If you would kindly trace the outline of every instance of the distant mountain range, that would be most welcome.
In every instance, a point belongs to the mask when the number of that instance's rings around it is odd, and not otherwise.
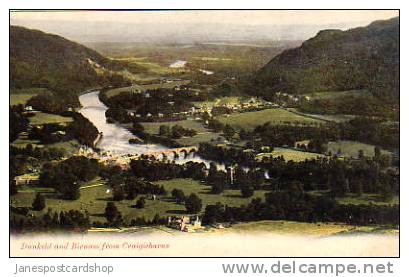
[[[376,21],[365,27],[356,28],[345,31],[331,29],[321,31],[314,37],[304,42],[300,47],[287,50],[276,56],[256,74],[254,83],[259,88],[257,93],[267,97],[278,91],[294,94],[300,94],[321,91],[340,91],[356,89],[366,89],[376,96],[395,100],[399,99],[399,17],[388,20]]]
[[[331,29],[321,31],[314,37],[304,42],[300,47],[287,50],[276,56],[259,71],[254,78],[254,87],[255,94],[268,97],[279,91],[295,94],[300,94],[321,91],[339,91],[357,89],[366,89],[376,96],[398,100],[399,94],[399,17],[388,20],[374,22],[366,27],[362,27],[344,31]],[[96,84],[100,85],[112,81],[112,72],[121,69],[122,65],[107,58],[95,51],[82,45],[59,36],[21,27],[10,26],[10,67],[11,71],[10,80],[12,88],[37,87],[48,87],[55,91],[79,91]]]
[[[95,51],[82,45],[59,36],[21,27],[10,26],[10,80],[12,88],[39,87],[48,87],[54,91],[80,90],[101,82],[106,78],[103,74],[97,74],[96,67],[105,68],[114,68],[119,66]]]
[[[143,42],[147,43],[168,44],[186,44],[223,41],[229,42],[242,41],[249,43],[257,41],[304,40],[315,34],[318,30],[333,28],[346,29],[350,26],[360,26],[364,23],[356,22],[349,22],[333,24],[322,24],[318,25],[306,24],[282,25],[278,24],[254,25],[249,25],[244,20],[242,24],[236,24],[232,23],[226,24],[214,23],[210,21],[205,23],[192,23],[186,22],[169,24],[166,22],[146,23],[142,22],[112,22],[96,21],[92,22],[47,20],[24,20],[11,18],[12,25],[24,26],[60,35],[67,38],[83,43],[104,43],[108,42],[127,43]]]

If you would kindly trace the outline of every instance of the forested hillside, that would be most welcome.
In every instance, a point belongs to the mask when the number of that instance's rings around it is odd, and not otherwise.
[[[84,46],[66,39],[57,35],[49,34],[37,30],[33,30],[15,26],[10,26],[10,76],[11,88],[45,87],[57,92],[78,92],[83,89],[105,81],[112,76],[105,74],[103,69],[112,69],[119,68],[121,64],[115,63],[99,54],[99,53]],[[96,68],[101,69],[99,74]]]
[[[260,89],[255,90],[257,94],[268,98],[278,91],[293,94],[302,94],[320,91],[343,91],[357,89],[367,89],[375,96],[395,101],[399,99],[399,17],[388,20],[374,22],[366,27],[351,29],[346,31],[336,30],[322,30],[314,37],[304,42],[300,47],[288,50],[275,57],[257,73],[254,84]]]

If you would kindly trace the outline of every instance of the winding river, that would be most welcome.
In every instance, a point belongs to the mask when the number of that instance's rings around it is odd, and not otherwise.
[[[95,125],[99,132],[103,132],[103,136],[98,145],[99,148],[103,151],[121,155],[130,154],[143,154],[151,152],[156,152],[167,149],[167,147],[155,144],[129,144],[129,139],[135,137],[132,133],[120,125],[107,123],[105,115],[105,112],[108,108],[100,101],[98,96],[99,92],[96,91],[95,91],[81,95],[79,98],[82,107],[79,111],[83,116],[87,118]]]
[[[130,154],[135,155],[147,154],[155,152],[159,152],[170,148],[157,144],[130,144],[129,139],[135,137],[132,133],[124,127],[118,124],[112,123],[107,123],[105,112],[108,108],[98,98],[99,91],[94,91],[81,95],[79,98],[82,107],[79,111],[83,116],[90,120],[103,135],[97,146],[104,152],[107,152],[118,155],[126,155]],[[210,161],[203,159],[197,155],[190,154],[186,157],[180,157],[174,160],[176,163],[181,164],[191,161],[205,163],[208,168],[210,165]],[[214,162],[219,170],[225,170],[224,164]]]

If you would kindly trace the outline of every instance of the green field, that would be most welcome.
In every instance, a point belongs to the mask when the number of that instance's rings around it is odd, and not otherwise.
[[[377,194],[370,194],[364,193],[360,195],[359,195],[352,193],[347,193],[345,196],[341,197],[337,197],[335,198],[338,203],[348,205],[348,204],[357,205],[399,205],[399,196],[394,196],[391,198],[386,200],[381,197],[381,195]],[[315,196],[319,196],[330,193],[330,190],[316,190],[314,191],[308,191],[308,193]]]
[[[338,123],[346,122],[354,118],[356,117],[353,115],[345,115],[341,114],[331,115],[307,114],[304,115],[321,120],[330,121]]]
[[[363,150],[365,156],[369,157],[373,157],[374,156],[374,152],[375,146],[373,145],[358,142],[354,141],[338,141],[334,142],[329,142],[328,145],[328,152],[331,151],[333,155],[337,153],[340,148],[341,152],[341,155],[347,157],[354,157],[354,158],[358,157],[359,150]],[[383,154],[390,155],[392,154],[390,152],[385,150],[381,150],[382,155]]]
[[[107,202],[111,200],[112,196],[111,192],[107,192],[108,186],[102,181],[97,179],[82,186],[80,199],[72,201],[63,200],[56,198],[52,189],[46,188],[35,188],[29,187],[23,188],[21,192],[11,197],[12,204],[16,207],[30,207],[35,196],[35,193],[39,191],[44,192],[47,208],[41,212],[33,212],[34,214],[43,213],[49,208],[58,211],[66,211],[72,209],[83,210],[87,210],[90,215],[91,221],[98,221],[105,222],[105,216],[103,215]],[[212,204],[219,202],[232,206],[238,206],[248,204],[252,198],[242,198],[239,190],[227,190],[220,195],[209,194],[210,188],[196,181],[188,179],[175,179],[168,181],[161,181],[156,183],[164,186],[169,196],[172,189],[177,188],[182,189],[187,196],[191,193],[195,193],[203,200],[203,211],[207,204]],[[170,197],[160,197],[156,200],[147,199],[145,208],[141,209],[137,209],[133,207],[137,200],[126,200],[114,202],[121,212],[124,220],[128,222],[137,217],[144,217],[151,220],[157,214],[162,216],[184,214],[185,210],[184,205],[176,204]],[[253,198],[258,197],[264,198],[265,191],[256,191]]]
[[[20,93],[22,94],[11,94],[10,97],[10,106],[22,104],[23,105],[25,105],[29,99],[30,99],[35,95],[31,94],[24,94]]]
[[[51,114],[40,112],[36,112],[34,116],[30,117],[29,116],[30,124],[35,125],[40,125],[50,123],[65,123],[72,122],[73,119],[70,117],[64,117],[59,115]]]
[[[81,195],[80,199],[73,201],[58,199],[55,195],[54,189],[46,188],[40,188],[26,187],[10,198],[14,206],[19,207],[31,207],[32,202],[34,199],[36,192],[42,192],[46,198],[46,209],[41,212],[33,212],[34,214],[43,213],[49,208],[55,211],[67,211],[72,209],[79,210],[88,210],[94,220],[100,218],[94,214],[98,214],[103,213],[105,208],[106,202],[105,198],[107,197],[106,191],[107,186],[98,179],[83,185],[86,186],[100,184],[102,186],[81,189]]]
[[[314,119],[293,113],[284,109],[275,109],[268,109],[259,111],[251,112],[246,112],[233,114],[229,116],[220,116],[216,118],[224,124],[228,124],[234,127],[243,129],[250,130],[259,125],[269,122],[273,124],[281,124],[294,123],[298,124],[325,123],[324,121],[318,119]]]
[[[193,129],[197,131],[198,133],[207,131],[207,129],[203,127],[202,123],[198,121],[192,120],[179,120],[181,121],[160,122],[143,122],[141,123],[145,130],[145,132],[152,134],[158,134],[160,125],[170,126],[169,127],[177,125],[181,126],[184,128]]]
[[[221,232],[234,233],[244,233],[257,232],[283,234],[294,234],[311,235],[324,236],[347,233],[398,233],[398,230],[387,228],[382,228],[378,226],[356,226],[338,223],[311,223],[288,221],[256,221],[258,222],[241,223],[232,225],[230,228],[224,229]]]
[[[184,146],[199,146],[200,143],[209,142],[213,141],[211,140],[216,140],[221,137],[221,133],[205,132],[204,133],[200,133],[192,137],[183,137],[179,139],[176,140],[178,143]]]
[[[220,202],[225,205],[236,206],[246,205],[254,198],[259,197],[263,199],[266,191],[255,191],[255,195],[251,198],[242,198],[239,190],[226,190],[220,195],[210,194],[210,187],[199,182],[189,179],[175,179],[166,181],[158,181],[157,184],[164,186],[168,193],[168,196],[162,196],[154,200],[147,198],[144,209],[137,209],[133,207],[137,200],[131,200],[115,201],[116,206],[120,210],[125,221],[129,222],[133,219],[139,217],[144,217],[151,220],[157,214],[164,216],[185,214],[185,207],[174,202],[169,196],[171,191],[175,188],[182,189],[186,195],[193,193],[197,194],[202,200],[203,206],[203,211],[206,205]],[[31,212],[34,214],[40,214],[45,213],[49,207],[55,211],[67,211],[73,209],[81,210],[89,212],[91,221],[95,221],[106,222],[104,212],[107,202],[112,200],[112,193],[108,191],[109,187],[98,178],[81,186],[81,195],[79,199],[74,201],[62,200],[56,197],[53,189],[40,187],[24,187],[19,190],[19,193],[11,197],[11,202],[14,207],[30,207],[37,191],[43,193],[46,198],[46,209],[41,212]],[[336,233],[349,230],[349,225],[332,223],[324,224],[296,223],[284,221],[275,221],[270,223],[257,222],[234,225],[231,230],[238,231],[260,231],[304,233],[325,234]],[[399,204],[399,199],[396,197],[386,202],[379,200],[378,196],[365,194],[361,196],[351,195],[341,198],[337,198],[338,202],[344,204],[369,204],[380,205]],[[324,192],[320,191],[314,194],[320,194]]]
[[[213,139],[219,138],[220,134],[211,132],[204,127],[201,122],[193,120],[180,120],[182,121],[162,122],[145,122],[141,123],[145,129],[145,132],[151,134],[158,134],[160,125],[165,125],[170,127],[175,125],[179,125],[184,128],[193,129],[197,131],[197,135],[190,137],[184,137],[175,140],[181,145],[186,146],[198,145],[202,142],[209,142]]]
[[[14,141],[9,145],[11,145],[18,148],[24,148],[29,144],[37,146],[43,147],[43,145],[40,145],[40,141],[38,140],[20,139],[18,139]]]
[[[231,206],[239,206],[247,204],[252,200],[250,199],[259,197],[264,199],[264,195],[267,191],[255,191],[253,198],[242,198],[240,190],[226,190],[221,194],[210,194],[211,187],[203,184],[197,181],[189,179],[172,179],[174,180],[162,181],[156,182],[160,185],[163,185],[168,192],[176,188],[183,190],[186,196],[192,193],[197,194],[201,198],[203,202],[203,211],[207,204],[213,204],[219,202]]]
[[[179,85],[185,85],[190,83],[190,81],[188,80],[183,80],[179,81],[175,81],[167,83],[152,84],[142,85],[135,84],[129,87],[117,88],[107,91],[106,94],[108,97],[112,97],[122,92],[133,92],[140,91],[142,92],[148,90],[152,90],[161,88],[170,89],[171,89]]]
[[[43,88],[26,88],[24,89],[12,89],[10,92],[10,104],[11,106],[21,104],[25,105],[29,99],[36,95],[50,92],[47,89]]]
[[[76,140],[72,140],[68,141],[60,142],[44,145],[44,148],[48,149],[53,148],[60,148],[65,150],[68,155],[76,154],[81,146],[81,144]]]
[[[360,196],[352,194],[348,194],[345,196],[336,198],[337,202],[341,204],[347,204],[360,205],[362,204],[367,205],[371,204],[376,205],[399,205],[399,196],[395,196],[390,199],[386,200],[382,199],[380,195],[372,194],[363,194]]]
[[[30,94],[34,95],[38,94],[47,93],[51,92],[47,89],[45,88],[41,88],[31,87],[33,88],[29,88],[15,89],[15,88],[10,90],[10,94],[12,95],[19,94]]]
[[[18,148],[24,148],[29,144],[30,144],[36,147],[45,148],[43,149],[59,148],[65,150],[68,155],[76,154],[81,146],[77,140],[73,140],[61,142],[54,143],[45,145],[40,143],[40,141],[36,140],[16,139],[11,145]]]
[[[299,162],[304,161],[307,159],[315,159],[319,157],[324,157],[324,155],[316,153],[300,151],[292,149],[277,147],[273,148],[275,150],[270,153],[263,153],[257,156],[257,159],[261,160],[264,157],[274,157],[274,158],[278,157],[283,156],[286,161],[290,161],[291,160],[295,162]]]
[[[372,95],[366,90],[351,90],[347,91],[332,91],[320,92],[316,92],[309,94],[305,95],[308,96],[312,99],[334,99],[340,97],[344,97],[357,96],[355,97],[362,96],[368,96]]]
[[[145,74],[154,75],[172,75],[182,73],[189,71],[186,67],[180,68],[172,68],[166,65],[162,65],[156,62],[150,61],[145,57],[130,57],[128,58],[116,58],[116,60],[119,60],[127,63],[129,67],[133,67],[140,68]]]
[[[356,117],[354,115],[336,114],[325,114],[327,115],[321,114],[312,114],[301,112],[294,108],[289,108],[288,110],[299,115],[308,117],[314,119],[325,121],[337,122],[338,123],[346,122],[354,118]]]

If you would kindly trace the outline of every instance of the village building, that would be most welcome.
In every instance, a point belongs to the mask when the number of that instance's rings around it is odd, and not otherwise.
[[[39,176],[37,175],[28,174],[24,174],[24,175],[17,176],[13,179],[15,180],[17,186],[23,186],[32,185],[30,186],[38,185],[39,183]]]
[[[191,217],[187,216],[180,216],[182,217],[176,216],[171,216],[169,217],[168,218],[168,227],[179,230],[185,232],[194,232],[199,229],[202,229],[201,221],[198,216]]]

